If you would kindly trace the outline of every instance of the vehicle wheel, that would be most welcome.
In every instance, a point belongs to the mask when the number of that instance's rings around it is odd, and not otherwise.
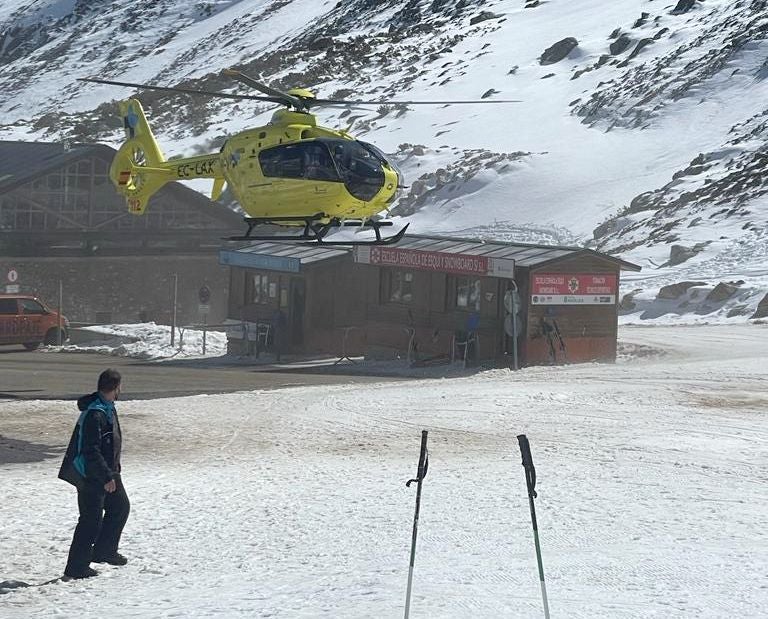
[[[27,343],[22,344],[26,349],[31,351],[36,349],[40,346],[40,342],[31,342]]]
[[[46,333],[44,340],[45,345],[50,346],[54,346],[58,345],[59,340],[58,338],[59,330],[56,328],[50,328]],[[66,339],[66,334],[62,330],[62,344]]]

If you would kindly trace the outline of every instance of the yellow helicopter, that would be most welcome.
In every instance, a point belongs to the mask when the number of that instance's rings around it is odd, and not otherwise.
[[[497,100],[463,101],[356,101],[317,98],[309,90],[297,88],[284,92],[270,87],[236,70],[226,69],[221,73],[260,91],[264,95],[245,95],[86,78],[80,81],[142,89],[278,103],[286,107],[275,112],[267,125],[245,130],[228,138],[218,153],[178,159],[166,160],[154,137],[139,101],[135,97],[119,103],[126,136],[111,165],[110,177],[118,192],[126,197],[129,212],[136,215],[144,214],[150,197],[168,182],[201,178],[213,179],[212,200],[219,199],[226,183],[246,214],[247,232],[230,240],[266,240],[313,241],[326,244],[389,244],[399,242],[407,228],[407,224],[394,235],[383,237],[380,228],[391,225],[391,221],[372,219],[395,201],[404,179],[396,165],[374,146],[354,138],[345,131],[319,126],[309,108],[317,106],[348,106],[394,104],[411,105],[431,105],[512,102]],[[375,238],[364,241],[342,240],[335,242],[325,238],[329,231],[342,226],[358,226],[374,230]],[[257,235],[255,229],[264,224],[302,228],[300,233]]]

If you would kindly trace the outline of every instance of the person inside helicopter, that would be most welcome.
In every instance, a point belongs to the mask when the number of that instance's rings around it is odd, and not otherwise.
[[[337,181],[341,180],[332,160],[329,152],[326,146],[320,143],[313,142],[304,145],[304,178],[309,180],[332,181]]]
[[[384,175],[381,165],[387,163],[385,159],[355,140],[329,140],[333,155],[333,159],[349,192],[356,198],[367,201],[373,198],[384,185]]]

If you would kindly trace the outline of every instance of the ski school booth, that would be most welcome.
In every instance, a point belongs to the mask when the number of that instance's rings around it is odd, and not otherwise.
[[[235,250],[220,250],[220,263],[230,267],[228,310],[228,350],[237,355],[264,351],[310,355],[359,356],[376,359],[406,359],[413,365],[430,365],[458,360],[512,365],[515,355],[520,366],[616,359],[619,282],[622,270],[640,271],[640,266],[586,248],[536,245],[432,236],[407,235],[397,245],[349,247],[293,244],[262,241]]]

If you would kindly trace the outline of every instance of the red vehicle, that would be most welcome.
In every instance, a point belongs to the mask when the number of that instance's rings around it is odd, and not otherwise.
[[[0,345],[15,344],[20,344],[29,350],[34,350],[42,344],[49,345],[56,345],[59,341],[59,329],[61,329],[61,342],[68,340],[69,321],[50,308],[40,299],[29,295],[0,294]]]

